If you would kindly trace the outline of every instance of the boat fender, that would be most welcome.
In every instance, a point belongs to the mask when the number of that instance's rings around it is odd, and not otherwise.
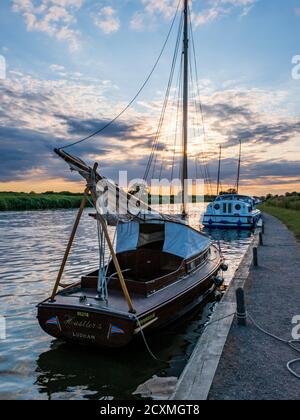
[[[224,281],[223,277],[219,276],[217,276],[214,281],[214,282],[216,286],[217,287],[221,287],[223,285]]]
[[[229,268],[228,264],[224,263],[222,263],[221,267],[220,267],[223,272],[227,272]]]

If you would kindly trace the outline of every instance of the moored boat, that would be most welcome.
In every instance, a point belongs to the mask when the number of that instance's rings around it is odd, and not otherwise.
[[[221,282],[218,274],[223,264],[223,260],[218,248],[215,247],[207,237],[179,220],[165,220],[157,215],[153,218],[148,216],[131,222],[118,224],[117,231],[116,255],[131,302],[128,306],[118,275],[118,270],[112,259],[106,267],[107,294],[105,298],[100,296],[99,279],[99,270],[83,276],[79,281],[57,293],[38,305],[38,319],[43,330],[54,337],[83,344],[93,344],[103,347],[123,347],[142,331],[150,331],[167,325],[190,311],[202,302]]]
[[[202,224],[208,228],[223,228],[246,229],[254,229],[261,219],[261,211],[256,208],[255,201],[252,197],[235,194],[226,194],[217,197],[215,201],[209,204],[203,218]]]
[[[72,171],[78,172],[87,182],[83,198],[51,296],[38,305],[38,320],[43,330],[51,336],[80,344],[91,344],[103,347],[124,347],[136,336],[147,331],[155,330],[169,324],[193,309],[202,302],[214,289],[222,284],[222,277],[219,272],[226,269],[220,249],[213,244],[209,237],[189,226],[186,220],[187,202],[186,182],[188,178],[188,119],[189,23],[191,14],[188,5],[188,0],[183,0],[184,7],[178,34],[176,51],[179,56],[180,37],[183,37],[183,53],[181,63],[183,70],[183,105],[181,182],[182,210],[182,217],[168,216],[152,210],[147,201],[143,201],[140,197],[125,191],[101,176],[97,170],[97,164],[92,168],[82,160],[66,152],[64,148],[54,150],[70,167]],[[99,269],[74,280],[73,285],[64,285],[61,280],[83,211],[88,200],[92,203],[96,211],[95,218],[99,244]],[[111,238],[108,231],[108,222],[116,227],[116,244]],[[159,152],[158,138],[154,138],[153,151]],[[83,142],[102,131],[97,132],[67,147]],[[151,153],[146,173],[154,160],[154,167],[156,161]],[[113,210],[107,205],[112,195]],[[174,73],[174,65],[170,73]]]

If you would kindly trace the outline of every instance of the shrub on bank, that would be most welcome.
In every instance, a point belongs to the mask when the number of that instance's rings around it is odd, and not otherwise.
[[[61,209],[70,209],[79,207],[82,199],[82,194],[76,194],[72,195],[71,193],[66,194],[58,193],[51,193],[46,194],[38,194],[32,193],[28,194],[24,193],[0,193],[0,211],[17,211],[38,210]]]
[[[271,206],[281,208],[295,210],[300,210],[300,195],[295,193],[293,194],[295,195],[289,195],[283,196],[273,197],[267,200],[265,203],[267,206]]]

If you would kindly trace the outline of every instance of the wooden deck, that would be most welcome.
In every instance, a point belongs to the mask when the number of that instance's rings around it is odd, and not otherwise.
[[[219,260],[219,254],[216,248],[212,247],[212,252],[210,257],[205,264],[193,273],[181,278],[176,282],[170,285],[146,298],[138,293],[131,293],[132,301],[138,317],[142,316],[148,312],[154,310],[164,304],[178,298],[194,288],[200,280],[205,281],[205,279],[210,277],[215,270]],[[128,308],[122,292],[123,291],[108,287],[109,293],[108,304],[95,299],[97,293],[95,289],[81,289],[79,285],[73,292],[71,288],[61,292],[56,296],[55,306],[65,306],[77,308],[79,310],[101,311],[128,314]],[[84,302],[79,301],[82,297],[87,297]],[[46,302],[50,305],[52,303]]]
[[[107,303],[97,299],[96,287],[81,288],[81,282],[60,292],[55,296],[55,300],[47,299],[38,306],[38,318],[41,326],[45,332],[57,338],[82,344],[91,344],[103,347],[125,347],[142,329],[149,331],[163,327],[181,317],[201,303],[215,287],[214,280],[219,271],[222,260],[219,251],[213,245],[209,256],[203,264],[193,271],[180,277],[173,283],[157,291],[152,290],[152,295],[146,296],[140,293],[130,293],[135,313],[129,310],[122,291],[113,287],[108,287],[109,295]]]

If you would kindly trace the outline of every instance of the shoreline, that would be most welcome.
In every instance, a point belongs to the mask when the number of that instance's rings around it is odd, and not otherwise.
[[[235,289],[242,287],[245,292],[247,309],[258,323],[277,336],[285,338],[291,335],[292,319],[299,307],[298,296],[295,292],[298,285],[298,269],[297,262],[300,256],[299,244],[290,230],[279,219],[265,213],[266,229],[263,239],[263,245],[258,248],[258,268],[253,265],[252,248],[258,246],[259,239],[257,235],[240,265],[228,290],[214,313],[212,324],[207,327],[177,384],[175,391],[170,399],[187,400],[254,400],[293,399],[299,397],[297,379],[291,375],[286,368],[286,363],[296,357],[298,353],[261,333],[249,318],[246,328],[238,326],[236,320],[236,306]],[[285,315],[281,314],[284,308]]]
[[[208,396],[208,400],[298,400],[300,395],[299,390],[299,379],[292,375],[287,368],[287,363],[299,357],[299,354],[285,343],[277,341],[260,331],[255,323],[268,332],[287,341],[292,339],[293,317],[299,313],[299,295],[298,291],[299,273],[298,263],[300,256],[300,247],[292,232],[280,221],[269,214],[265,215],[266,223],[266,228],[262,246],[258,249],[258,267],[252,267],[244,287],[248,316],[247,327],[240,327],[234,322],[225,346],[217,372],[215,376]],[[299,371],[299,364],[294,366],[294,370]]]
[[[249,275],[253,259],[253,249],[259,242],[258,232],[256,232],[231,282],[223,298],[218,304],[209,324],[200,338],[184,370],[178,380],[170,400],[192,400],[203,401],[207,400],[212,384],[220,362],[225,345],[235,318],[236,306],[235,290],[240,287],[243,287]]]
[[[0,214],[4,212],[40,211],[47,210],[64,210],[77,209],[79,208],[83,197],[83,193],[76,193],[64,192],[28,193],[0,192]],[[148,204],[153,207],[158,204],[160,205],[164,205],[163,201],[163,197],[157,197],[153,196],[152,198],[155,202],[151,203],[151,197]],[[204,203],[210,202],[211,198],[210,196],[204,196]],[[92,208],[91,204],[87,203],[86,208]],[[196,202],[193,197],[192,204]],[[175,205],[171,201],[169,205]]]
[[[298,210],[272,206],[273,205],[268,205],[264,204],[259,207],[262,211],[278,219],[295,235],[297,240],[300,241],[300,211]]]

